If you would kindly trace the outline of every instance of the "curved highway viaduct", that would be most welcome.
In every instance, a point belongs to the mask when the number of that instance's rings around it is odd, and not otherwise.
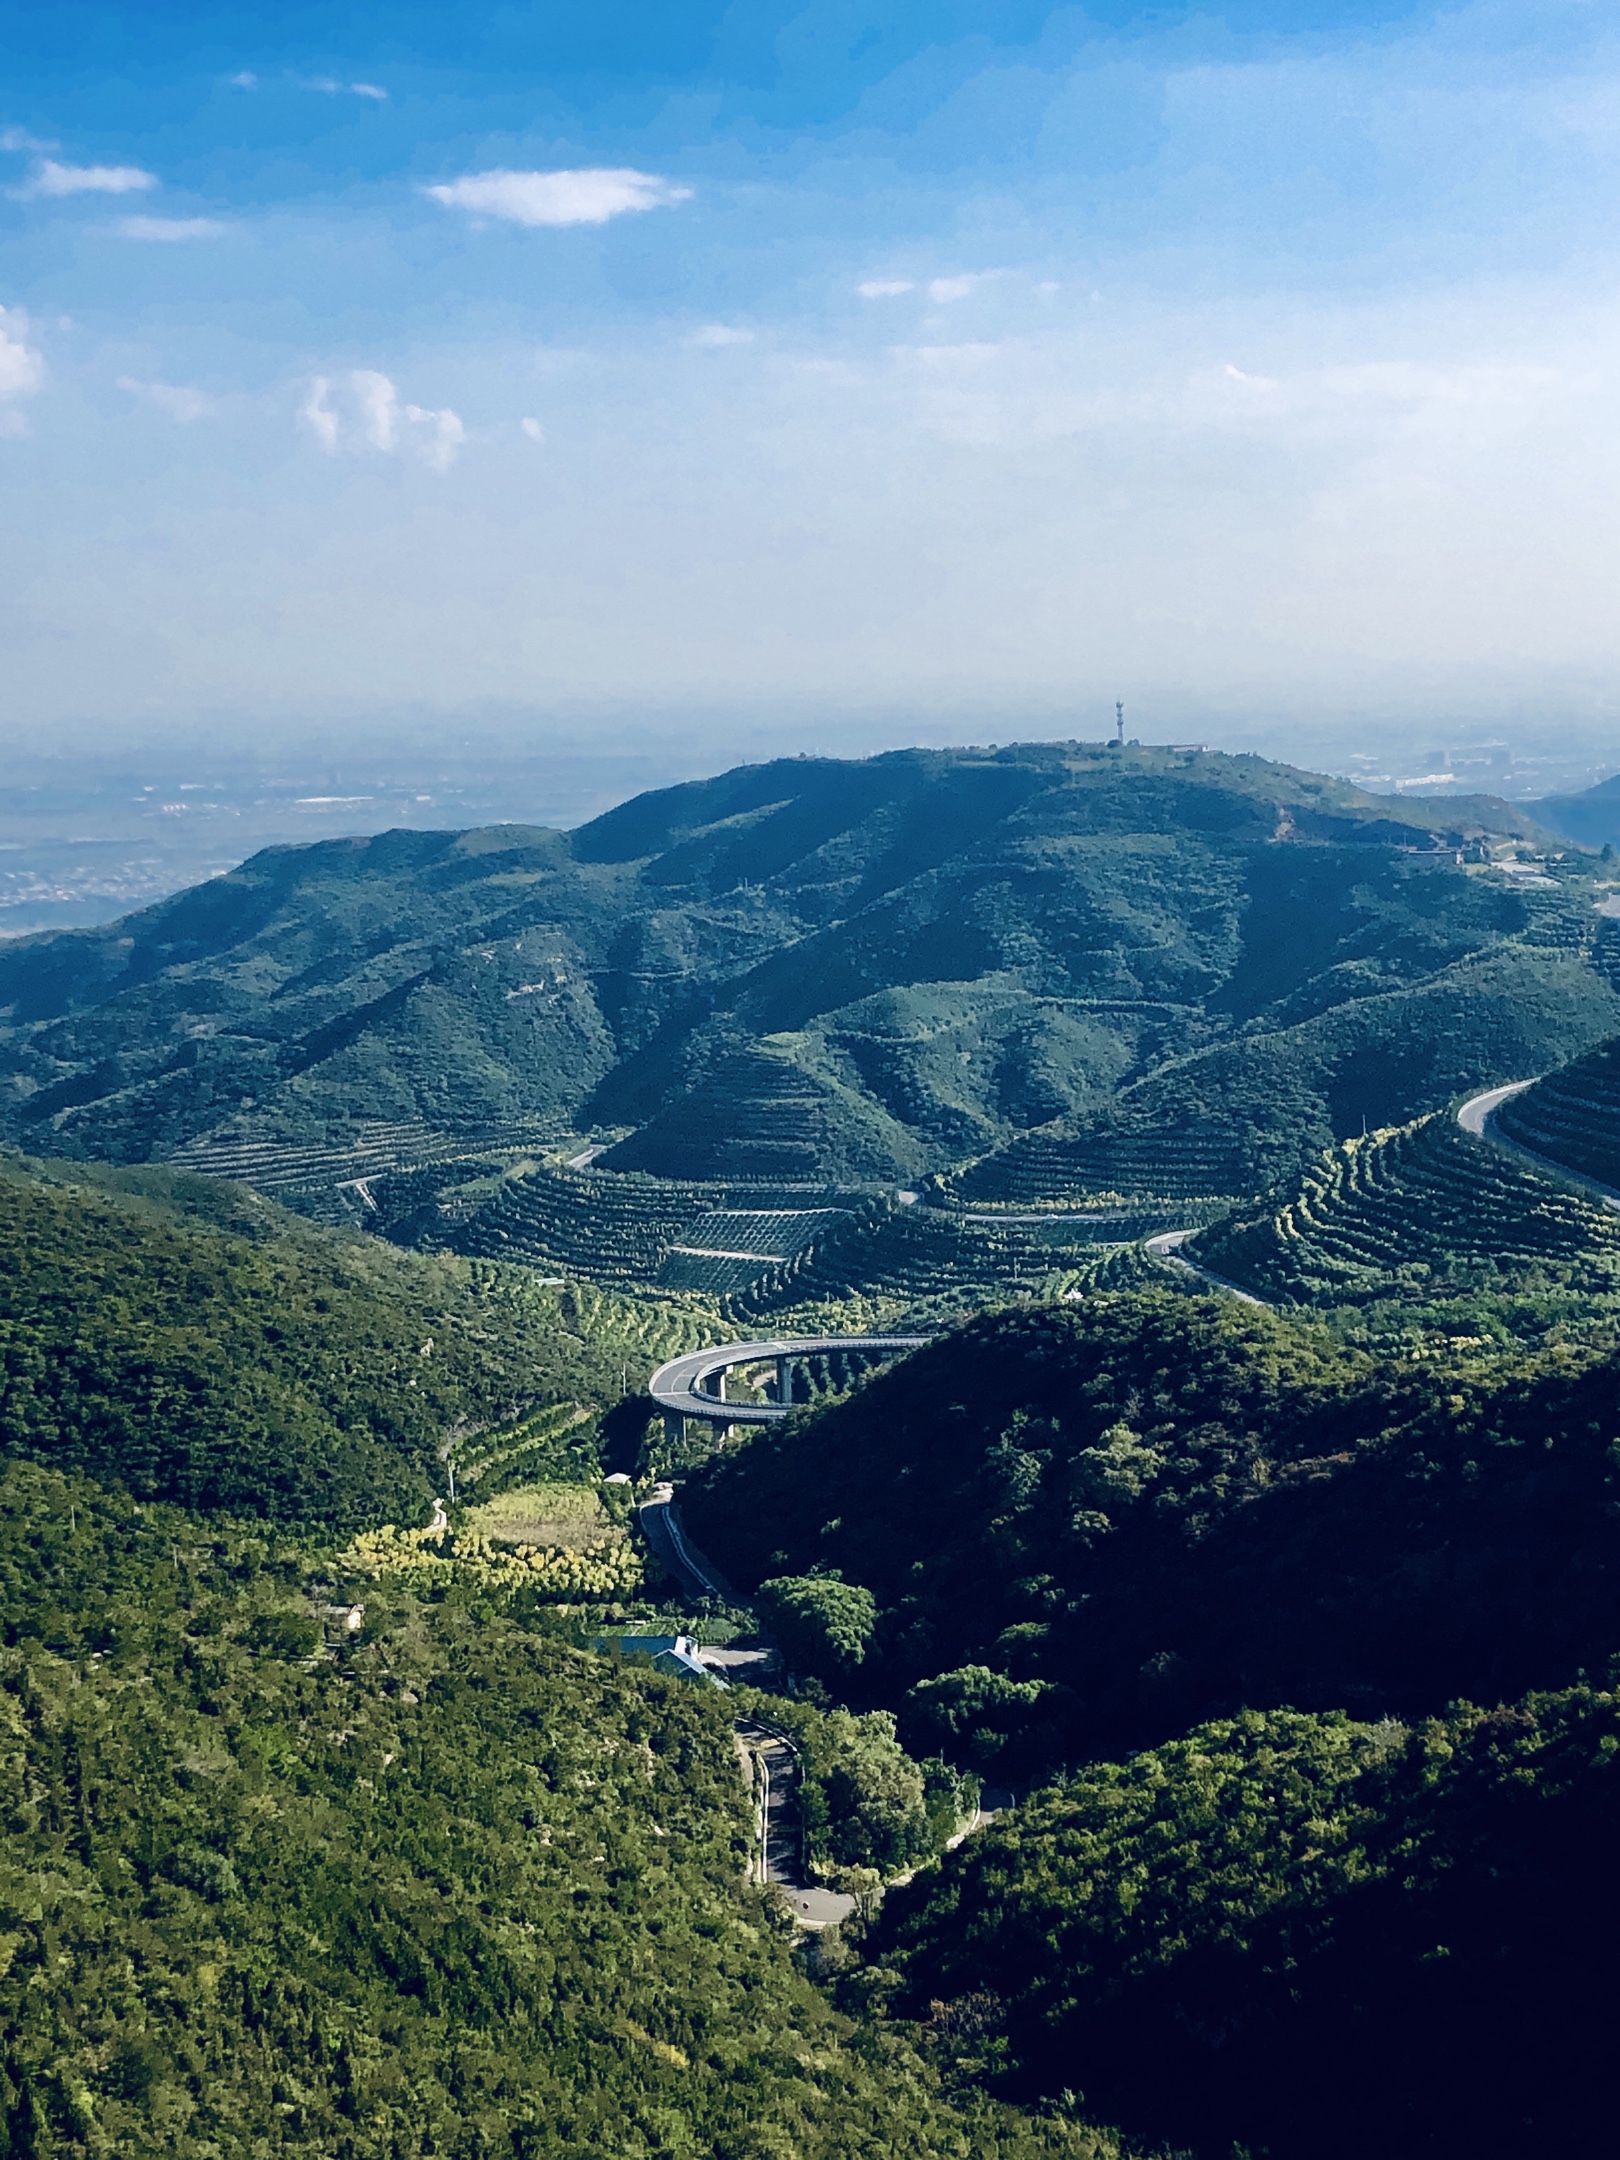
[[[666,1431],[675,1440],[683,1436],[686,1419],[694,1418],[718,1425],[765,1425],[786,1417],[793,1407],[794,1367],[804,1359],[835,1352],[880,1356],[898,1354],[924,1347],[931,1337],[908,1335],[871,1335],[765,1339],[714,1346],[669,1360],[653,1374],[647,1390],[664,1415]],[[768,1403],[727,1402],[725,1390],[727,1372],[737,1367],[773,1363],[776,1369],[776,1400]]]

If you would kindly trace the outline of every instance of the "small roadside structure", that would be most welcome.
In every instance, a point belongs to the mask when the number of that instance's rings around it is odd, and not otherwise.
[[[598,1636],[592,1646],[627,1657],[646,1656],[657,1670],[725,1690],[729,1685],[725,1678],[702,1661],[696,1641],[683,1633],[671,1636],[638,1635]]]

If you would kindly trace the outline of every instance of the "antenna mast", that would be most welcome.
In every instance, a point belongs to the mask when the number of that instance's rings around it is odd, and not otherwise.
[[[1115,747],[1123,747],[1125,740],[1124,717],[1124,708],[1123,701],[1116,701],[1116,728]]]

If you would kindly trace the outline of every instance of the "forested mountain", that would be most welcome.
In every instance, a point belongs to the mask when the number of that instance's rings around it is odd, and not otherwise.
[[[896,2007],[928,2017],[958,2061],[1009,2092],[1060,2097],[1179,2152],[1265,2152],[1280,2160],[1436,2160],[1458,2154],[1508,2160],[1599,2150],[1612,2132],[1609,2062],[1620,1973],[1620,1908],[1610,1856],[1620,1814],[1620,1697],[1582,1685],[1490,1708],[1462,1707],[1412,1726],[1273,1711],[1207,1725],[1124,1764],[1095,1764],[1032,1801],[887,1902],[872,1984],[897,1982]]]
[[[314,1227],[250,1193],[169,1170],[38,1162],[0,1155],[0,1448],[119,1482],[137,1495],[245,1514],[330,1523],[426,1520],[451,1438],[505,1422],[526,1406],[547,1401],[606,1407],[620,1395],[625,1356],[640,1349],[608,1324],[585,1334],[572,1301],[456,1259],[403,1254],[376,1240]]]
[[[366,1587],[363,1628],[350,1628],[342,1570],[300,1551],[21,1464],[0,1475],[0,2032],[0,2150],[11,2160],[242,2160],[287,2154],[359,2160],[648,2160],[675,2153],[748,2160],[949,2154],[964,2160],[1089,2160],[1115,2141],[948,2088],[914,2027],[841,2017],[794,1960],[791,1925],[745,1877],[754,1832],[725,1698],[573,1648],[532,1604]]]
[[[958,1753],[989,1774],[1027,1775],[1173,1734],[1194,1719],[1277,1705],[1420,1717],[1460,1695],[1489,1703],[1599,1667],[1620,1644],[1620,1470],[1611,1445],[1620,1420],[1620,1358],[1612,1347],[1390,1360],[1342,1349],[1324,1329],[1165,1290],[989,1314],[864,1383],[848,1400],[805,1412],[714,1459],[687,1484],[685,1510],[696,1538],[741,1585],[835,1576],[873,1601],[859,1657],[829,1648],[819,1670],[853,1699],[893,1705],[912,1746]]]
[[[985,1157],[962,1190],[999,1198],[1047,1180],[1056,1192],[1251,1193],[1335,1136],[1430,1109],[1456,1088],[1546,1068],[1620,1027],[1587,872],[1572,858],[1534,888],[1457,856],[1533,827],[1486,798],[1416,806],[1250,757],[1049,743],[986,751],[902,752],[858,762],[788,759],[636,799],[570,835],[517,828],[381,837],[265,852],[229,875],[105,929],[22,940],[0,956],[4,1129],[33,1150],[141,1161],[175,1155],[291,1193],[448,1156],[516,1150],[573,1132],[617,1141],[597,1166],[691,1181],[905,1182]]]
[[[1379,2077],[1378,2151],[1416,2160],[1457,2149],[1546,2160],[1600,2135],[1615,1929],[1604,1869],[1619,1827],[1615,1700],[1597,1684],[1620,1635],[1619,1353],[1601,1341],[1460,1342],[1390,1359],[1299,1322],[1168,1288],[989,1313],[853,1390],[713,1458],[684,1487],[689,1527],[740,1580],[800,1675],[797,1700],[719,1695],[590,1652],[629,1574],[510,1548],[520,1516],[599,1513],[589,1412],[625,1384],[639,1304],[311,1225],[253,1194],[173,1170],[10,1158],[0,1168],[0,1808],[0,2153],[500,2160],[713,2152],[729,2160],[938,2152],[969,2160],[1105,2159],[1125,2138],[1223,2160],[1235,2144],[1285,2160],[1361,2160],[1367,2129],[1320,2099],[1370,2063]],[[783,1908],[746,1879],[755,1832],[731,1727],[738,1703],[798,1735],[806,1849],[855,1884],[916,1867],[865,1936],[804,1951]],[[455,1434],[468,1471],[545,1454],[553,1480],[417,1531]],[[969,1772],[1048,1786],[935,1866]]]

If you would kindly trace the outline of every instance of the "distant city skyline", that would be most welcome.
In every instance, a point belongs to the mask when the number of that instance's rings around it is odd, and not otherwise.
[[[116,7],[20,0],[0,113],[0,620],[4,741],[40,749],[196,739],[251,748],[463,730],[501,740],[711,745],[715,754],[1110,731],[1116,697],[1143,733],[1391,773],[1385,749],[1498,739],[1595,776],[1620,732],[1620,490],[1613,206],[1620,135],[1620,45],[1610,13],[1566,0],[1446,8],[1243,0],[1207,11],[964,0],[549,9]]]

